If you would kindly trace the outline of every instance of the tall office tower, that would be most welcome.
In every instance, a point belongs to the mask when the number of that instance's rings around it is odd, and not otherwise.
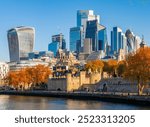
[[[128,29],[125,34],[127,38],[127,43],[128,49],[128,53],[134,51],[135,45],[135,40],[133,32],[130,32],[132,31]]]
[[[59,42],[51,42],[48,46],[48,51],[50,51],[54,53],[54,56],[56,56],[56,54],[59,48],[60,47]]]
[[[86,33],[85,38],[91,38],[92,40],[92,51],[98,51],[98,33],[101,27],[98,23],[98,21],[97,20],[93,20],[91,21],[87,21]]]
[[[100,50],[104,50],[102,51],[106,52],[106,45],[108,45],[107,36],[107,31],[105,26],[100,25],[100,28],[98,32],[98,51]]]
[[[99,24],[100,18],[100,16],[98,15],[94,15],[94,11],[92,10],[78,10],[77,13],[77,26],[79,27],[80,26],[84,26],[85,29],[86,27],[86,22],[88,21],[97,20]]]
[[[35,38],[35,29],[32,27],[28,27],[22,26],[20,27],[13,28],[9,30],[8,31],[7,35],[8,39],[9,51],[10,57],[10,61],[17,61],[24,60],[28,59],[28,53],[33,51],[33,47]]]
[[[54,56],[56,56],[57,50],[60,49],[66,49],[66,42],[64,38],[64,36],[61,32],[60,34],[54,35],[52,37],[52,41],[53,42],[49,43],[48,47],[48,51],[52,51],[54,54]]]
[[[83,46],[83,41],[84,37],[83,32],[83,27],[72,27],[74,28],[70,28],[70,51],[77,52],[79,52]]]
[[[99,24],[100,17],[99,19],[99,15],[94,15],[94,14],[93,10],[78,10],[77,13],[77,27],[74,27],[70,29],[70,51],[74,51],[78,52],[82,51],[84,38],[85,38],[86,31],[86,27],[87,21],[97,20]],[[79,46],[81,47],[78,47]]]
[[[123,49],[125,54],[129,53],[127,51],[127,39],[124,33],[122,33],[122,48],[120,49]]]
[[[111,51],[114,53],[118,53],[119,51],[119,49],[123,49],[123,45],[122,36],[123,35],[122,31],[119,27],[114,27],[112,32],[111,30]]]
[[[52,42],[58,42],[59,44],[59,48],[62,49],[66,49],[66,42],[64,38],[64,36],[61,32],[60,34],[54,35],[52,37]]]
[[[140,48],[140,44],[142,40],[141,39],[139,36],[135,36],[135,51],[139,49]]]
[[[83,53],[90,54],[91,54],[92,50],[92,39],[88,38],[85,38],[84,40]]]

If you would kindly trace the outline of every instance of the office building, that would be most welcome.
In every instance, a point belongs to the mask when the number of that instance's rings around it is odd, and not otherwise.
[[[90,54],[92,51],[92,39],[88,38],[85,38],[84,40],[83,53]]]
[[[61,32],[60,34],[54,35],[52,37],[52,42],[59,42],[59,49],[66,49],[66,42],[64,38],[64,36]]]
[[[28,54],[28,58],[31,59],[40,59],[46,57],[50,58],[50,59],[54,58],[54,56],[53,52],[49,51],[34,51],[36,52],[32,52]]]
[[[100,28],[98,32],[98,51],[100,50],[104,50],[102,51],[106,52],[106,45],[108,44],[107,37],[107,31],[105,26],[100,25]]]
[[[53,34],[51,43],[49,43],[48,47],[48,51],[52,51],[54,54],[55,57],[56,55],[56,54],[58,50],[58,49],[62,49],[65,50],[66,48],[66,42],[64,38],[64,36],[61,32],[60,34],[54,35]]]
[[[5,77],[9,71],[9,67],[7,63],[3,62],[0,62],[0,79],[6,78]]]
[[[34,42],[35,38],[35,29],[32,27],[28,27],[22,26],[20,27],[13,28],[9,30],[8,31],[7,35],[8,39],[9,52],[10,56],[10,61],[17,61],[24,60],[28,59],[28,53],[33,51]]]
[[[127,39],[127,43],[128,53],[131,53],[129,52],[136,51],[139,47],[140,49],[141,38],[138,36],[134,35],[134,34],[129,28],[126,32],[126,34],[125,34]]]
[[[83,26],[85,29],[86,27],[86,22],[88,21],[97,20],[99,24],[100,20],[100,16],[98,15],[94,15],[94,11],[92,10],[78,10],[77,13],[77,25],[78,27]]]
[[[92,10],[78,10],[77,13],[77,27],[74,27],[70,29],[70,51],[76,52],[78,53],[83,51],[83,42],[85,38],[86,34],[87,21],[97,20],[98,24],[100,20],[100,19],[99,15],[94,15],[94,11]]]
[[[119,27],[114,27],[112,32],[111,30],[111,51],[115,54],[119,52],[119,49],[123,49],[124,47],[124,43],[126,42],[123,42],[123,36],[124,36],[122,31]]]
[[[48,46],[48,51],[49,51],[53,52],[55,57],[56,57],[56,54],[60,46],[59,44],[61,43],[57,42],[51,42]]]
[[[94,21],[87,21],[86,33],[85,38],[91,38],[92,40],[92,51],[98,51],[98,33],[101,29],[101,26],[99,25],[97,20],[92,20]]]
[[[84,33],[83,32],[83,27],[72,27],[74,28],[70,28],[70,51],[75,52],[79,52],[83,46]]]

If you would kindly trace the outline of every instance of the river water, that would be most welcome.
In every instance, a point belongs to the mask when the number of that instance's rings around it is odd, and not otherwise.
[[[145,107],[141,106],[124,104],[107,102],[98,101],[84,100],[80,100],[61,98],[43,97],[36,97],[22,96],[18,96],[0,95],[0,109],[5,110],[86,110],[84,109],[89,110],[135,110],[150,109],[150,107]]]

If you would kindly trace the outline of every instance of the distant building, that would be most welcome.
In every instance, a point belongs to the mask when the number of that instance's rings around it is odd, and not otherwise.
[[[3,80],[9,71],[9,67],[7,63],[1,62],[0,63],[0,85],[5,83],[4,82]]]
[[[55,57],[56,55],[56,54],[59,48],[59,42],[53,42],[49,44],[48,47],[48,51],[52,51],[54,54]]]
[[[67,72],[66,77],[58,75],[59,76],[55,75],[53,78],[49,78],[48,83],[48,90],[51,91],[74,91],[78,90],[83,91],[83,90],[94,91],[96,90],[96,84],[98,84],[98,83],[101,79],[101,74],[97,72],[98,73],[92,73],[88,75],[87,75],[85,71],[81,71],[77,76],[72,76],[72,74]]]
[[[99,25],[97,20],[92,20],[94,21],[87,21],[86,34],[85,38],[86,37],[87,38],[91,38],[92,40],[92,51],[98,51],[98,32],[100,29],[100,25]]]
[[[126,42],[125,37],[125,36],[121,29],[119,27],[114,27],[112,32],[111,30],[111,50],[114,54],[119,53],[120,48],[121,49],[124,49],[125,47],[125,42],[126,44],[125,40]]]
[[[92,51],[92,39],[90,38],[85,38],[84,40],[83,53],[85,53],[90,54]]]
[[[64,38],[64,35],[61,33],[57,35],[53,35],[52,37],[52,41],[53,42],[49,43],[48,47],[48,51],[52,51],[54,54],[55,57],[56,55],[56,53],[58,49],[66,49],[66,42]]]
[[[92,20],[94,21],[87,21],[86,33],[85,37],[87,38],[91,38],[92,40],[92,51],[98,51],[103,50],[104,52],[106,51],[107,39],[107,34],[106,27],[103,26],[99,24],[97,20]]]
[[[27,61],[13,62],[8,63],[10,70],[13,71],[19,70],[23,68],[30,67],[32,67],[40,64],[41,65],[49,66],[49,62],[45,62],[41,60],[25,60]]]
[[[106,45],[108,44],[107,35],[107,31],[105,26],[100,25],[100,28],[98,32],[98,51],[101,50],[105,51],[106,53]]]
[[[146,47],[146,44],[144,40],[144,37],[143,37],[141,42],[140,45],[141,48]]]
[[[70,28],[70,51],[76,52],[79,53],[83,51],[83,42],[85,38],[87,23],[87,21],[97,20],[99,24],[100,17],[99,19],[99,15],[94,15],[94,11],[92,10],[78,10],[77,13],[77,26],[72,28]]]
[[[83,26],[85,29],[86,27],[86,22],[88,21],[97,20],[99,24],[100,20],[100,16],[98,15],[94,15],[94,11],[92,10],[78,10],[77,13],[77,25],[78,27]]]
[[[64,38],[64,36],[61,32],[60,34],[54,35],[52,37],[52,42],[59,42],[59,48],[62,49],[66,49],[66,42]]]
[[[70,51],[75,52],[79,52],[80,51],[82,46],[83,46],[83,40],[84,38],[83,27],[72,27],[74,28],[70,28]]]
[[[140,47],[141,39],[140,37],[134,35],[132,31],[129,29],[126,31],[126,35],[125,33],[127,40],[127,52],[130,53],[130,52],[135,51]]]
[[[28,27],[22,26],[20,27],[13,28],[9,30],[8,31],[7,35],[8,39],[9,52],[10,56],[10,61],[17,61],[24,60],[28,59],[28,53],[33,51],[34,42],[35,36],[35,29],[32,27]]]
[[[50,59],[54,58],[54,53],[50,51],[36,51],[38,52],[34,51],[36,52],[32,52],[28,54],[28,58],[31,59],[40,59],[46,57],[50,58]]]

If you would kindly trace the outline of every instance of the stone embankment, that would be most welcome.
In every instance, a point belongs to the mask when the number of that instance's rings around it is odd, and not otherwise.
[[[71,92],[53,91],[2,91],[1,90],[0,95],[10,95],[33,96],[51,97],[68,98],[74,99],[91,100],[104,101],[116,103],[121,103],[132,104],[141,105],[150,106],[150,95],[144,95],[140,96],[136,94],[138,93],[130,93],[112,92]]]

